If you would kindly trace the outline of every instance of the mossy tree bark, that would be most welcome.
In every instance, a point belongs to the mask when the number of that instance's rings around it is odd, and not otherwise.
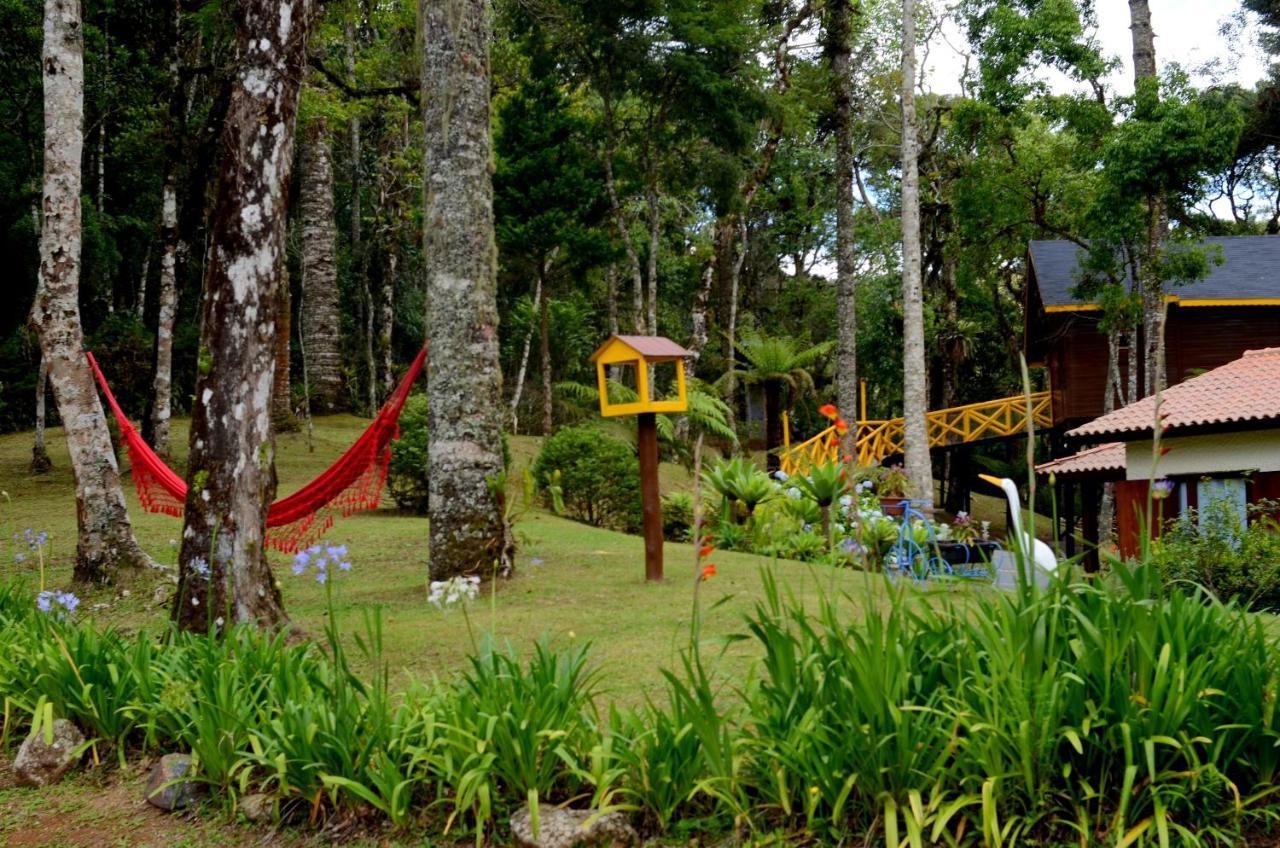
[[[276,338],[276,302],[285,243],[286,195],[293,158],[293,136],[301,82],[305,75],[307,34],[314,15],[314,0],[242,0],[235,12],[237,69],[227,118],[222,131],[221,170],[212,224],[212,243],[207,270],[202,339],[191,428],[187,499],[174,618],[185,628],[199,630],[238,621],[273,627],[286,621],[279,590],[264,554],[265,522],[274,480],[274,444],[270,422]]]
[[[425,168],[424,233],[427,281],[427,332],[433,366],[429,377],[430,577],[437,580],[459,575],[509,571],[512,553],[498,480],[503,470],[501,443],[501,375],[498,358],[496,290],[496,253],[492,207],[489,50],[491,15],[488,0],[420,0],[419,16],[422,56]]]
[[[902,236],[904,339],[903,362],[905,469],[912,482],[915,497],[928,502],[933,501],[932,471],[927,436],[926,412],[928,407],[923,309],[918,147],[915,102],[916,71],[915,50],[915,0],[902,0],[902,30],[903,34],[901,88],[902,134],[901,145],[902,177]]]
[[[112,579],[121,567],[150,564],[134,538],[104,412],[84,352],[84,338],[78,301],[81,252],[81,206],[84,103],[83,35],[80,0],[45,0],[42,63],[44,92],[44,168],[38,290],[31,314],[65,430],[75,481],[78,531],[74,578],[79,582],[99,582]]]
[[[302,221],[303,309],[300,317],[311,399],[322,412],[332,411],[339,405],[343,391],[340,301],[337,273],[337,228],[334,201],[334,176],[329,134],[323,122],[317,120],[307,130],[302,152],[299,192]]]
[[[837,308],[838,324],[836,366],[837,406],[847,421],[856,422],[858,416],[857,333],[856,311],[857,263],[855,252],[854,213],[853,89],[851,52],[853,10],[851,0],[835,0],[827,7],[825,25],[832,86],[836,181]],[[842,438],[842,454],[856,455],[857,426],[851,426]]]

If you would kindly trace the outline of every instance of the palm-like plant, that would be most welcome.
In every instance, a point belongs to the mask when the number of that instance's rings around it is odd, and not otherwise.
[[[738,381],[748,385],[762,385],[765,397],[765,430],[768,468],[772,471],[779,467],[780,461],[777,451],[783,440],[781,413],[785,394],[788,400],[814,391],[812,368],[833,349],[834,343],[829,341],[810,346],[798,339],[788,336],[773,336],[758,331],[745,334],[735,346],[748,366],[743,369],[732,365],[716,384],[723,390]]]
[[[724,512],[735,522],[739,519],[739,505],[748,519],[759,504],[775,495],[777,488],[769,475],[762,471],[749,460],[741,457],[736,457],[718,463],[703,473],[703,482],[723,498]]]

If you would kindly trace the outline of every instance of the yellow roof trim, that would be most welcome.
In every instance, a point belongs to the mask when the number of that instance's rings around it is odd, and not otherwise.
[[[1082,311],[1101,311],[1101,307],[1095,304],[1069,304],[1067,305],[1052,305],[1043,307],[1046,313],[1064,313]]]
[[[1236,307],[1259,306],[1280,306],[1280,298],[1244,298],[1240,299],[1177,299],[1176,301],[1180,307],[1204,307],[1223,306]]]

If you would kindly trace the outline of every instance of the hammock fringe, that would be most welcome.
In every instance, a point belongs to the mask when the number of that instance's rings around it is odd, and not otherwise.
[[[296,492],[272,503],[268,511],[266,545],[281,552],[294,553],[312,544],[333,526],[335,519],[378,507],[387,476],[392,442],[399,437],[398,420],[413,385],[425,364],[427,351],[424,346],[376,417],[351,447],[332,465]],[[141,505],[149,512],[182,517],[187,496],[187,485],[152,449],[131,424],[118,403],[92,353],[86,351],[86,356],[98,383],[118,423],[130,462],[130,471]]]

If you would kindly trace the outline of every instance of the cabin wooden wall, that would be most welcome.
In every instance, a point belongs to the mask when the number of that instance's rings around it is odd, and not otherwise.
[[[1166,362],[1168,383],[1172,385],[1238,358],[1247,350],[1280,346],[1280,307],[1180,307],[1171,304],[1166,329]],[[1036,329],[1044,337],[1045,361],[1054,395],[1055,426],[1075,426],[1103,415],[1108,350],[1106,336],[1096,328],[1100,312],[1048,314]],[[1122,354],[1122,370],[1128,355]],[[1122,385],[1127,385],[1127,378],[1122,373]]]

